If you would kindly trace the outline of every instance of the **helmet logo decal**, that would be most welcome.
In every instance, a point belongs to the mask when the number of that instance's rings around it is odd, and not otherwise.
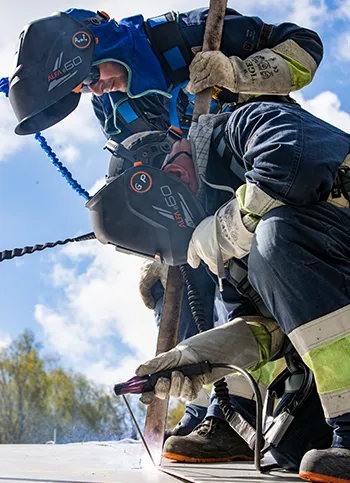
[[[180,228],[185,228],[185,226],[192,228],[196,228],[195,227],[193,216],[184,198],[181,193],[177,192],[176,194],[180,200],[178,202],[171,189],[169,185],[163,185],[160,189],[164,199],[165,203],[170,210],[169,210],[153,205],[152,206],[159,214],[167,218],[174,220]]]
[[[87,48],[91,43],[91,37],[87,32],[79,31],[73,35],[72,40],[73,45],[78,48],[83,49]]]
[[[50,91],[56,87],[64,83],[75,75],[77,74],[78,70],[74,69],[78,66],[83,62],[82,58],[79,56],[77,56],[72,59],[67,61],[62,65],[62,61],[64,52],[62,51],[60,55],[56,59],[52,73],[48,74],[48,80],[49,84],[48,91]]]
[[[147,173],[143,171],[139,171],[134,174],[133,175],[130,180],[130,185],[131,189],[137,193],[145,193],[151,189],[153,181],[152,182],[152,177]]]

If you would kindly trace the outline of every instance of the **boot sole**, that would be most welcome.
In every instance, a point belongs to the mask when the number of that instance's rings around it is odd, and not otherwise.
[[[228,457],[210,458],[196,458],[170,453],[163,453],[162,456],[168,459],[178,461],[176,462],[197,463],[217,463],[235,461],[253,461],[255,456],[249,456],[237,455]],[[340,482],[344,483],[345,479]]]
[[[303,471],[299,473],[299,475],[302,479],[318,483],[350,483],[350,479],[343,479],[324,475],[318,474],[311,472],[303,472]]]

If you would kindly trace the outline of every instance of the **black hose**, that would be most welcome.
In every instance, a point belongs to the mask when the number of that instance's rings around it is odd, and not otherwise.
[[[191,268],[188,264],[180,265],[180,270],[184,279],[186,285],[187,293],[188,300],[191,311],[191,313],[197,327],[199,333],[209,330],[211,326],[208,322],[201,294],[196,286],[195,275],[195,270]]]
[[[44,244],[37,244],[33,246],[27,246],[20,248],[16,248],[9,250],[5,250],[0,252],[0,262],[12,259],[16,257],[20,257],[26,254],[31,254],[37,251],[41,251],[45,249],[55,247],[59,245],[64,245],[73,242],[79,242],[83,241],[92,240],[96,238],[94,233],[93,232],[73,238],[68,238],[64,240],[58,240],[54,242],[48,242]]]
[[[195,282],[194,271],[188,264],[179,266],[186,285],[189,304],[192,316],[196,324],[199,334],[211,328],[209,324],[205,312],[203,301]],[[256,398],[256,433],[254,457],[256,471],[263,472],[261,465],[261,452],[263,439],[262,434],[263,429],[262,412],[263,408],[261,394],[258,385],[250,374],[243,369],[233,365],[221,364],[213,364],[213,367],[226,367],[230,368],[234,371],[238,372],[248,379]],[[214,383],[214,388],[218,403],[223,412],[226,421],[229,421],[235,411],[231,403],[228,388],[224,378]]]

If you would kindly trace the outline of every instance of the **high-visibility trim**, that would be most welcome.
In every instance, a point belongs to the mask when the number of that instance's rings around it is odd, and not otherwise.
[[[294,88],[296,90],[300,89],[310,83],[317,69],[317,65],[313,57],[302,48],[292,39],[288,39],[270,50],[272,50],[283,58],[287,64],[293,78]]]
[[[199,392],[196,398],[187,404],[199,406],[204,407],[209,407],[210,401],[211,388],[207,388],[203,387]]]
[[[318,392],[321,394],[344,390],[350,388],[350,335],[341,338],[325,344],[305,354],[303,357],[304,362],[313,370],[317,384]],[[348,405],[350,406],[350,399]]]
[[[244,215],[243,222],[246,227],[249,231],[254,231],[258,222],[263,215],[269,211],[277,207],[283,206],[285,203],[282,202],[271,197],[255,184],[247,182],[247,183],[240,186],[236,191],[236,195],[242,215]],[[253,143],[257,138],[253,137],[248,143]]]
[[[258,369],[253,371],[248,369],[247,370],[257,383],[261,392],[263,398],[265,397],[267,386],[271,384],[276,377],[286,368],[286,364],[284,358],[268,363]],[[239,373],[235,373],[225,378],[230,394],[240,396],[249,399],[255,399],[255,395],[247,379]]]
[[[320,394],[320,398],[321,402],[326,418],[334,418],[345,414],[350,413],[350,388],[342,390],[333,392],[328,394]]]
[[[304,361],[314,374],[318,392],[320,396],[323,409],[326,417],[331,418],[350,412],[350,304],[332,313],[317,319],[297,328],[289,334],[289,338],[298,351]]]
[[[350,304],[338,310],[319,318],[309,322],[295,329],[287,335],[288,336],[300,355],[303,357],[306,353],[317,347],[319,347],[333,340],[339,339],[344,336],[350,334]]]
[[[224,377],[227,384],[230,395],[240,396],[241,397],[252,400],[255,399],[255,395],[248,381],[245,377],[237,373]],[[264,383],[259,380],[259,376],[262,374],[260,369],[256,371],[248,371],[252,376],[257,383],[263,398],[264,398],[266,393],[267,387]]]

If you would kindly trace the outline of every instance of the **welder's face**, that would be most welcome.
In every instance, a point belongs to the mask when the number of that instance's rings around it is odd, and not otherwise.
[[[128,74],[126,68],[122,65],[116,62],[111,61],[107,61],[102,63],[98,65],[100,73],[100,78],[97,82],[88,86],[88,87],[95,95],[100,96],[104,94],[104,93],[120,91],[121,92],[127,92],[128,78]]]
[[[191,147],[190,142],[186,139],[182,139],[174,143],[172,150],[166,157],[164,165],[163,170],[180,178],[183,182],[187,184],[193,193],[196,193],[198,189],[198,183],[196,173],[191,154]],[[172,157],[174,159],[172,162]]]

